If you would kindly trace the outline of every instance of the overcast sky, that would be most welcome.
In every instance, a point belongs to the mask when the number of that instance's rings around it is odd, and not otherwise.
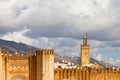
[[[21,42],[41,48],[54,48],[56,53],[58,53],[62,55],[75,56],[79,56],[80,52],[80,46],[82,43],[82,39],[85,34],[88,33],[89,45],[90,43],[91,49],[91,57],[92,57],[98,60],[104,60],[116,65],[120,65],[120,34],[119,36],[120,30],[120,1],[118,0],[66,0],[17,0],[0,0],[0,37],[1,39],[10,40],[18,42]]]

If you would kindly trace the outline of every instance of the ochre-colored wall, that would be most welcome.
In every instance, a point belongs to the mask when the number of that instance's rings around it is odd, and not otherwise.
[[[54,80],[120,80],[120,68],[119,70],[111,69],[107,69],[103,68],[99,69],[83,68],[68,69],[67,69],[57,68],[59,69],[55,69],[55,74],[54,72],[55,78]]]
[[[49,49],[45,50],[41,49],[42,50],[37,50],[36,55],[37,55],[36,59],[37,57],[36,62],[37,60],[37,66],[36,69],[37,67],[37,72],[36,73],[37,79],[35,80],[54,80],[54,50]]]
[[[31,53],[25,54],[12,54],[8,52],[4,53],[3,54],[1,48],[0,50],[0,73],[3,73],[1,74],[0,75],[0,80],[13,80],[18,77],[21,78],[25,78],[22,80],[26,79],[24,80],[54,80],[54,50],[52,49],[38,49],[34,54],[30,52]]]
[[[0,72],[2,73],[1,76],[0,80],[1,79],[2,80],[12,80],[13,78],[20,77],[20,76],[25,78],[25,79],[29,80],[29,57],[27,56],[22,56],[18,54],[19,55],[6,54],[2,55],[2,53],[0,56],[1,60],[0,58],[1,65],[0,63],[1,67],[0,65],[1,69]]]
[[[9,59],[8,57],[6,63],[7,75],[6,73],[7,77],[7,80],[11,80],[13,77],[18,76],[23,76],[28,80],[29,80],[29,63],[27,59],[25,60],[9,60]]]

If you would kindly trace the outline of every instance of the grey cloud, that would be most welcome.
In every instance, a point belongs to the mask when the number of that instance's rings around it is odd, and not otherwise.
[[[57,48],[65,47],[69,47],[73,48],[79,45],[80,45],[81,41],[82,40],[78,40],[67,38],[61,38],[63,39],[58,39],[60,40],[56,41],[56,43],[59,42],[59,46],[58,44]],[[54,42],[55,42],[55,41],[54,40]],[[55,45],[55,47],[56,47],[56,46]]]
[[[90,39],[103,40],[109,40],[120,39],[116,36],[120,34],[116,33],[115,34],[114,27],[115,28],[119,29],[120,23],[119,24],[120,18],[119,19],[120,14],[119,9],[119,4],[116,5],[116,1],[111,2],[110,0],[105,0],[101,2],[102,1],[96,0],[91,0],[93,1],[87,0],[75,0],[77,1],[71,0],[56,0],[50,0],[52,1],[47,0],[45,1],[41,0],[37,1],[38,0],[24,1],[19,1],[13,0],[14,2],[6,0],[7,1],[1,1],[0,11],[1,11],[0,15],[0,20],[1,24],[0,25],[0,29],[1,33],[11,32],[14,31],[22,29],[25,27],[26,27],[32,31],[26,34],[26,36],[28,36],[32,38],[37,38],[41,36],[44,37],[65,37],[77,39],[81,39],[84,33],[85,34],[87,32],[89,33],[89,37]],[[5,6],[5,4],[8,4],[8,6]],[[6,12],[5,10],[6,8]]]
[[[105,43],[112,47],[120,47],[120,40],[117,40],[113,41],[109,41]]]
[[[93,39],[103,41],[109,41],[120,40],[119,34],[120,28],[119,26],[116,26],[106,29],[93,31],[88,34],[90,39]]]

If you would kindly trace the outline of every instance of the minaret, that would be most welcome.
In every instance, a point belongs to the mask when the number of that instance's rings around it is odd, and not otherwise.
[[[84,67],[85,65],[90,64],[90,47],[87,43],[87,36],[85,35],[83,39],[83,44],[81,46],[81,54],[80,52],[81,57],[80,62],[81,60],[80,66]]]

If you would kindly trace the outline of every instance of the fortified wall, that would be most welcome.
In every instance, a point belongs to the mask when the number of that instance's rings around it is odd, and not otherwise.
[[[35,51],[37,52],[33,53],[31,52],[27,54],[17,54],[19,53],[12,54],[7,51],[4,53],[2,53],[2,49],[0,49],[0,80],[54,80],[54,50],[52,49],[39,49]]]
[[[76,68],[70,68],[72,69],[64,68],[66,69],[59,68],[55,69],[55,80],[120,80],[120,68],[115,69],[109,68],[97,68],[99,69],[93,68],[94,69],[87,67],[78,67]]]

